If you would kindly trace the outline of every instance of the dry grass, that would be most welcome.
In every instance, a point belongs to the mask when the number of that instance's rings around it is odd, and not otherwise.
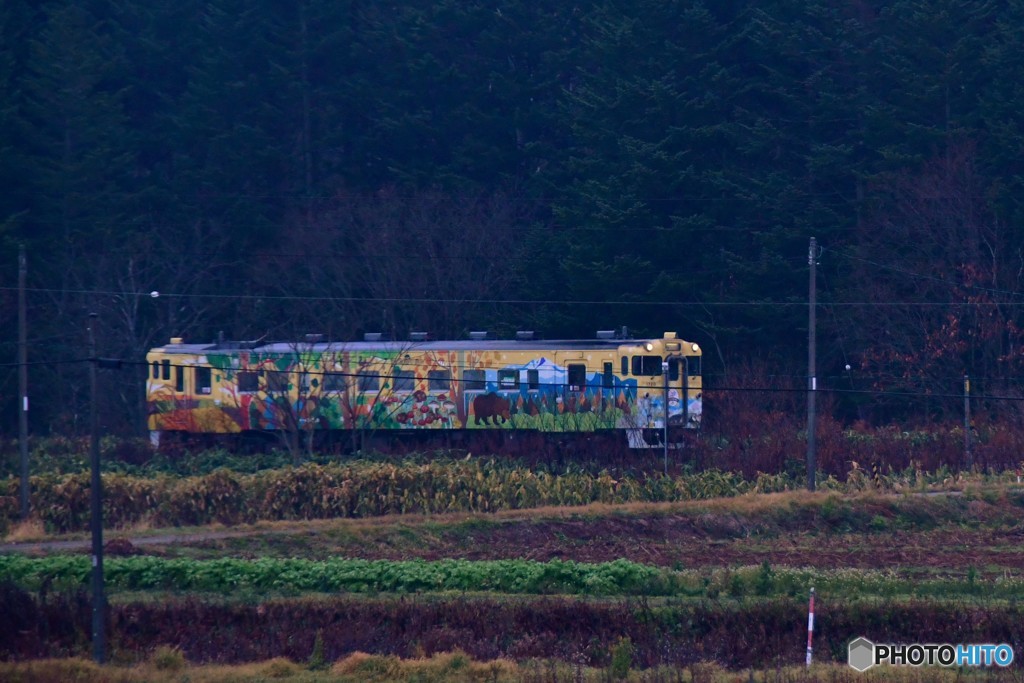
[[[403,660],[395,656],[354,653],[339,661],[328,671],[316,672],[289,660],[281,658],[240,665],[188,665],[180,669],[167,670],[154,665],[152,660],[136,666],[101,666],[84,659],[54,659],[15,663],[0,662],[0,680],[10,683],[180,683],[238,683],[256,681],[281,681],[287,683],[541,683],[602,683],[614,680],[609,669],[576,666],[566,662],[546,660],[531,660],[518,663],[500,659],[487,662],[478,662],[458,651],[425,658]],[[635,683],[668,683],[673,680],[700,683],[815,683],[822,681],[837,683],[944,683],[980,681],[998,682],[1019,680],[1016,670],[950,670],[938,668],[881,667],[861,674],[842,664],[815,665],[809,669],[798,665],[755,671],[732,671],[713,664],[702,663],[682,668],[659,667],[654,669],[629,671],[623,680]]]
[[[16,543],[40,541],[49,538],[44,528],[42,521],[37,518],[30,517],[29,519],[19,521],[13,524],[10,530],[3,538],[4,542]]]
[[[329,533],[376,536],[378,531],[405,528],[418,532],[425,526],[442,527],[480,520],[494,524],[573,519],[590,519],[615,516],[640,516],[679,515],[697,517],[705,515],[774,516],[780,510],[816,509],[830,498],[857,507],[875,508],[888,506],[895,500],[908,501],[919,497],[912,494],[870,490],[852,493],[798,490],[776,493],[753,493],[721,498],[669,502],[599,503],[577,506],[550,506],[493,512],[461,512],[437,514],[411,514],[361,518],[267,521],[247,525],[227,526],[217,523],[199,527],[153,527],[151,518],[147,517],[113,533],[114,538],[124,537],[141,545],[159,544],[164,536],[176,541],[209,540],[265,535],[313,535]],[[39,519],[17,522],[3,540],[9,543],[26,543],[80,539],[86,543],[84,534],[47,534]],[[971,488],[974,496],[987,495],[1005,503],[1007,491],[1018,487],[1001,483],[988,483]],[[923,505],[927,505],[932,496],[920,496]],[[146,544],[143,539],[154,539]]]
[[[120,526],[117,529],[120,535],[142,535],[159,528],[153,526],[153,514],[146,514],[139,519],[131,523]]]

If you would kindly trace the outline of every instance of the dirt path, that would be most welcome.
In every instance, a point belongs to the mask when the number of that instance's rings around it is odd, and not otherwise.
[[[486,560],[517,558],[546,561],[557,559],[599,563],[622,558],[646,564],[684,568],[759,565],[901,570],[932,570],[942,573],[965,573],[970,567],[980,575],[1021,574],[1024,570],[1024,526],[967,528],[951,524],[930,530],[836,533],[804,528],[789,531],[751,527],[731,516],[712,521],[691,515],[639,513],[575,518],[541,518],[522,513],[516,517],[464,516],[455,519],[335,520],[177,533],[106,534],[105,550],[108,555],[147,554],[169,557],[218,558],[301,557],[320,560],[335,557],[399,560],[420,559],[430,560],[451,559]],[[3,544],[0,552],[34,555],[89,551],[90,539],[86,538]]]

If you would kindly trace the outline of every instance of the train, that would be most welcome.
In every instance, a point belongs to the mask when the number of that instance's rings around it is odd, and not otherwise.
[[[172,440],[306,437],[317,442],[358,443],[354,436],[401,438],[409,435],[459,437],[483,433],[622,436],[629,448],[656,448],[700,430],[703,409],[700,346],[668,331],[659,338],[629,338],[626,329],[598,331],[593,339],[541,339],[529,331],[518,331],[513,338],[494,338],[486,332],[471,332],[465,340],[435,340],[425,333],[410,333],[406,339],[391,339],[380,333],[367,333],[359,341],[325,341],[321,335],[305,335],[299,342],[219,341],[191,344],[179,336],[148,352],[146,394],[149,433],[155,447]]]

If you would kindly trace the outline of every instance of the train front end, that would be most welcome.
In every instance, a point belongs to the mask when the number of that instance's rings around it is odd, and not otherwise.
[[[633,425],[629,430],[630,446],[640,448],[663,445],[666,434],[670,443],[683,440],[686,430],[695,430],[701,427],[703,398],[702,393],[702,351],[698,344],[680,339],[675,332],[665,332],[662,338],[643,340],[631,340],[619,346],[620,375],[636,386],[635,411],[631,416]]]

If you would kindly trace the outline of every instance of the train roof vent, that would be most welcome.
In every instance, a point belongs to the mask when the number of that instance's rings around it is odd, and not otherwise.
[[[471,340],[486,340],[488,335],[488,331],[472,331],[468,333]]]
[[[183,337],[171,337],[169,343],[172,345],[180,345],[184,343]]]
[[[423,342],[428,340],[429,336],[429,332],[417,331],[411,331],[409,334],[410,341],[417,342]]]
[[[616,339],[616,330],[598,330],[596,333],[596,339]]]
[[[323,334],[315,333],[309,333],[304,336],[305,343],[315,343],[319,342],[323,340],[324,336]]]
[[[383,333],[379,332],[368,332],[364,334],[364,341],[371,342],[377,342],[383,340]]]
[[[535,335],[534,330],[521,330],[516,332],[516,339],[522,341],[529,340],[533,340]]]

